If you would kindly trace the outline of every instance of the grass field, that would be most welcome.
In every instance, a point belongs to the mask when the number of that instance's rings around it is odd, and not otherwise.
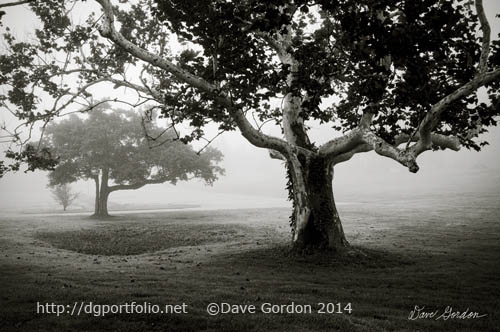
[[[365,203],[339,205],[348,239],[364,253],[336,259],[327,254],[304,256],[291,255],[289,249],[288,209],[193,211],[129,214],[100,221],[80,216],[23,216],[3,217],[0,222],[0,331],[353,331],[500,331],[500,201],[498,195],[469,195],[448,197],[424,197],[390,202],[380,199]],[[187,303],[189,314],[111,314],[101,317],[83,313],[79,316],[66,313],[59,316],[36,313],[37,302],[63,304],[71,307],[81,301],[103,304],[148,303],[161,305]],[[487,316],[474,319],[407,319],[417,304],[428,312],[438,310],[440,316],[448,305],[455,311],[471,311]],[[210,302],[253,305],[259,308],[255,314],[234,314],[208,315],[206,308]],[[312,305],[312,314],[266,314],[259,311],[261,303]],[[352,313],[320,314],[315,311],[320,303],[351,303]]]

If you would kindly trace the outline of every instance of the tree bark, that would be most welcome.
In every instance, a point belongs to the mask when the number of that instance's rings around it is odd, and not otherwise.
[[[288,163],[290,168],[294,201],[294,208],[292,220],[293,240],[293,247],[299,251],[308,250],[333,250],[337,252],[341,252],[348,248],[349,244],[345,237],[341,221],[335,205],[332,182],[333,180],[333,168],[330,162],[326,158],[318,157],[296,159],[300,162]]]
[[[95,182],[95,200],[94,215],[97,215],[97,211],[99,210],[99,189],[100,191],[99,182],[99,176],[97,175],[93,178]]]
[[[98,218],[109,217],[107,205],[108,198],[110,192],[108,184],[109,176],[109,169],[103,169],[100,184],[99,181],[99,175],[94,178],[96,185],[96,192],[95,207],[93,216]]]
[[[109,217],[108,209],[107,207],[107,203],[109,195],[109,191],[105,191],[101,190],[97,204],[94,214],[95,217]]]

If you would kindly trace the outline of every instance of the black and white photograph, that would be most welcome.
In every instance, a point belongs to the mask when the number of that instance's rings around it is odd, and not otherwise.
[[[0,332],[22,331],[213,332],[352,332],[419,331],[500,332],[500,127],[500,0],[0,0]]]

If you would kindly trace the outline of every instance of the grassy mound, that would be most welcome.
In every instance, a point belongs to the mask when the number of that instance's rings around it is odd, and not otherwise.
[[[112,224],[90,229],[55,232],[37,232],[34,238],[48,243],[56,248],[69,250],[85,254],[110,256],[115,255],[134,255],[163,250],[170,248],[199,245],[238,240],[245,236],[245,227],[233,225],[212,224],[208,225],[178,224],[171,224],[117,225]]]

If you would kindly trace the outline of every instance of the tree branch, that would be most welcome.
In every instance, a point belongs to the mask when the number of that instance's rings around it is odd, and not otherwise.
[[[27,0],[25,1],[21,1],[8,3],[4,4],[0,4],[0,8],[15,6],[20,5],[26,4],[32,1],[33,0]]]
[[[156,101],[160,102],[164,99],[163,98],[162,94],[158,91],[154,89],[145,87],[125,80],[116,79],[112,77],[106,77],[105,80],[115,84],[118,87],[127,87],[137,91],[140,92],[144,93],[153,97]]]
[[[325,146],[324,152],[328,151],[327,148],[332,149],[337,148],[336,151],[329,151],[333,165],[350,160],[355,154],[359,153],[368,152],[373,150],[382,155],[396,160],[402,163],[402,159],[406,163],[408,156],[405,156],[401,159],[401,154],[405,155],[407,152],[398,148],[398,146],[405,143],[410,139],[410,135],[404,134],[399,135],[395,138],[395,142],[394,146],[384,141],[371,132],[368,137],[370,139],[365,139],[368,131],[363,134],[357,134],[362,136],[362,138],[352,138],[346,142],[344,137],[338,139],[336,143],[330,142],[331,146]],[[431,134],[432,144],[439,147],[450,149],[456,151],[460,150],[460,143],[458,138],[439,134]],[[411,138],[413,142],[418,141],[419,137],[418,133]],[[375,147],[379,145],[379,143],[383,144],[380,151],[375,150]],[[384,153],[382,150],[387,150],[392,151],[389,153]],[[371,134],[374,136],[370,138]]]
[[[432,145],[443,148],[449,149],[455,151],[460,151],[460,142],[458,138],[454,136],[448,136],[440,134],[431,133],[431,139]],[[399,146],[401,144],[409,142],[407,141],[413,142],[417,142],[420,138],[418,131],[416,134],[412,136],[405,134],[398,135],[395,139],[395,146]]]
[[[365,131],[363,134],[363,140],[366,144],[370,145],[377,154],[390,158],[397,161],[408,168],[410,172],[415,173],[417,172],[419,168],[416,162],[414,155],[405,150],[398,149],[398,148],[390,144],[370,131]]]
[[[338,155],[349,152],[355,148],[362,143],[362,130],[358,127],[349,132],[342,136],[329,141],[320,146],[318,153],[323,156],[328,157],[335,157]]]
[[[500,78],[500,68],[492,71],[481,73],[477,75],[469,82],[462,86],[433,105],[431,109],[424,118],[421,123],[419,132],[420,138],[418,142],[413,146],[410,149],[415,156],[417,156],[430,148],[432,143],[431,132],[437,124],[440,115],[449,105],[461,98],[470,94],[480,87]]]
[[[300,96],[294,95],[291,91],[286,94],[284,99],[283,112],[283,128],[285,136],[287,142],[298,145],[305,148],[311,144],[305,128],[303,119],[300,114],[303,100]],[[286,64],[290,66],[290,72],[287,77],[286,82],[290,89],[297,78],[299,63],[286,49],[292,44],[292,30],[291,25],[286,26],[287,34],[276,33],[277,38],[275,38],[268,33],[259,30],[255,31],[251,31],[257,36],[261,38],[275,51],[282,64]],[[289,10],[293,12],[296,8],[294,5],[286,4],[279,9],[283,12],[287,6]],[[253,24],[239,17],[235,17],[249,27]]]
[[[160,184],[165,182],[169,180],[165,176],[164,178],[156,179],[147,179],[142,182],[140,182],[132,184],[124,185],[126,184],[109,186],[108,188],[109,192],[111,192],[119,190],[135,190],[149,184]]]
[[[332,158],[332,165],[336,165],[336,164],[350,160],[355,154],[364,152],[368,152],[373,150],[373,148],[370,144],[364,143],[365,144],[361,144],[347,152],[345,152],[336,156]]]
[[[128,40],[119,32],[115,29],[114,24],[115,19],[112,6],[110,0],[96,0],[102,7],[104,14],[104,21],[101,27],[100,32],[102,36],[109,39],[124,49],[132,55],[146,62],[163,69],[172,74],[180,80],[207,93],[213,93],[216,87],[203,79],[180,68],[171,62],[159,56],[139,47]]]
[[[490,38],[491,30],[483,8],[482,0],[476,0],[475,3],[477,13],[480,21],[481,27],[482,33],[483,31],[482,43],[480,61],[478,70],[480,74],[487,70],[487,64],[489,52],[490,42]]]
[[[268,150],[270,158],[279,160],[286,161],[286,159],[282,154],[277,151],[273,150]]]

